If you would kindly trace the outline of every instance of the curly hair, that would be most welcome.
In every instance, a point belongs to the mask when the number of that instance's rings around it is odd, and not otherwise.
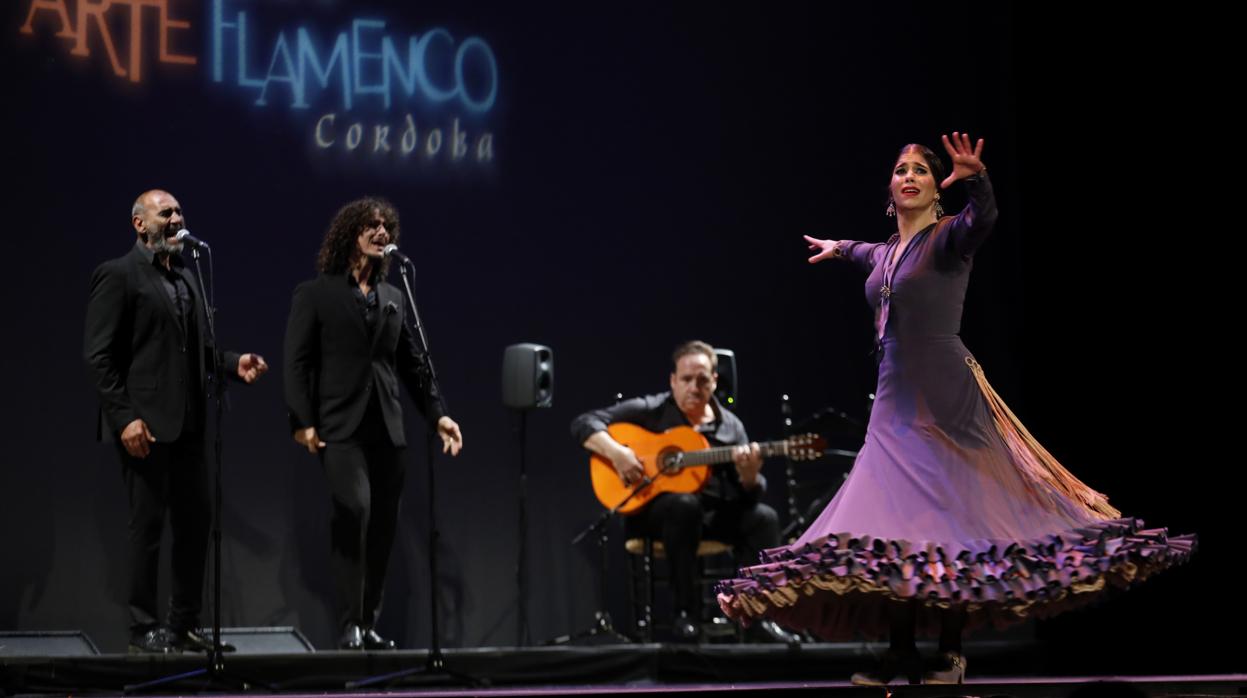
[[[400,232],[398,212],[392,203],[383,198],[370,196],[351,201],[340,208],[334,217],[326,233],[319,251],[316,265],[319,272],[330,274],[343,274],[358,260],[359,250],[357,241],[360,234],[364,229],[373,225],[379,215],[389,234],[391,243],[398,245]],[[390,258],[383,258],[377,268],[378,278],[384,277],[388,271]]]

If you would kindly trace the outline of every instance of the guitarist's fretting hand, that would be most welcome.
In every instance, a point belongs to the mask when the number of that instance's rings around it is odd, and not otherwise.
[[[752,490],[759,486],[758,475],[763,461],[759,446],[756,442],[735,447],[732,454],[733,460],[742,485],[747,489]]]

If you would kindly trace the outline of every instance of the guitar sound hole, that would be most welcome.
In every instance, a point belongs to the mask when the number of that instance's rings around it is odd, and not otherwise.
[[[666,451],[660,454],[659,460],[660,468],[663,472],[672,472],[678,470],[680,465],[681,455],[681,451]]]

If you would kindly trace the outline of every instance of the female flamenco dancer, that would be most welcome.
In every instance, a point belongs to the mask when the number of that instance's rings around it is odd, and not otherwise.
[[[982,157],[983,143],[956,132],[941,138],[954,166],[946,178],[939,158],[926,147],[911,144],[902,148],[892,171],[888,215],[896,217],[898,231],[884,244],[807,237],[813,262],[844,258],[867,272],[866,298],[875,310],[879,363],[878,382],[865,442],[845,483],[823,512],[794,544],[762,552],[761,563],[720,584],[719,601],[728,616],[747,622],[765,617],[828,639],[889,635],[889,648],[875,671],[855,674],[852,682],[879,686],[902,676],[911,683],[961,683],[967,668],[960,641],[964,628],[990,624],[999,627],[1028,618],[1050,616],[1095,600],[1111,586],[1125,587],[1188,558],[1197,544],[1194,535],[1169,537],[1164,529],[1144,529],[1142,520],[1123,517],[1102,495],[1078,480],[1034,439],[987,382],[982,369],[957,336],[974,253],[990,233],[998,213]],[[958,215],[942,217],[939,189],[964,181],[970,202]],[[924,675],[914,635],[938,628],[939,664]]]

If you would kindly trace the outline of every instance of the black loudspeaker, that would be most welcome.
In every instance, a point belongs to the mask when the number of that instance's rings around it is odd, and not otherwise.
[[[88,635],[78,629],[73,631],[8,631],[0,632],[0,657],[55,657],[100,655],[99,651]]]
[[[551,407],[553,395],[553,352],[549,347],[531,343],[522,343],[506,347],[503,358],[502,377],[502,399],[505,406],[513,408],[523,409],[537,407]]]
[[[716,348],[718,381],[715,395],[722,404],[730,408],[734,408],[738,398],[737,364],[734,352],[728,349]]]

